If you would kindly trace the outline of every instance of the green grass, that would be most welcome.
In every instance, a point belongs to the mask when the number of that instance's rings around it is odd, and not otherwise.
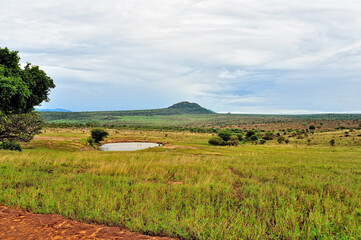
[[[206,127],[223,127],[252,128],[272,130],[291,128],[307,129],[311,124],[315,125],[320,129],[326,130],[338,128],[342,126],[356,128],[361,126],[361,114],[325,114],[303,115],[268,115],[246,114],[181,114],[165,115],[157,114],[145,115],[140,111],[110,111],[106,112],[42,112],[41,114],[44,120],[48,123],[53,123],[84,124],[95,121],[101,124],[129,125],[144,126],[161,126]],[[140,114],[133,115],[138,112]],[[149,110],[151,113],[153,110]]]
[[[292,239],[328,239],[332,238],[345,239],[359,239],[361,235],[361,142],[360,131],[351,132],[351,137],[342,137],[344,132],[315,133],[310,143],[305,139],[291,139],[290,144],[279,144],[274,140],[262,145],[243,144],[237,147],[220,147],[208,146],[207,141],[212,135],[181,132],[122,131],[110,130],[110,138],[114,140],[137,140],[169,142],[165,147],[132,152],[115,152],[81,151],[85,149],[85,140],[89,135],[89,131],[80,129],[47,129],[43,136],[51,138],[52,144],[47,144],[47,139],[39,139],[23,146],[27,148],[22,152],[0,151],[0,205],[16,206],[39,213],[57,213],[69,218],[89,222],[124,227],[130,230],[148,234],[179,237],[183,239]],[[336,147],[331,147],[328,143],[331,138],[336,138]]]

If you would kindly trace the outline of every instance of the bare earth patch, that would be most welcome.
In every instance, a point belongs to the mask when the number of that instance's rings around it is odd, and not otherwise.
[[[58,137],[42,136],[36,136],[35,135],[34,140],[52,140],[63,141],[70,140],[70,141],[82,139],[78,137]]]
[[[62,216],[54,214],[34,214],[30,212],[8,208],[9,207],[0,206],[0,239],[11,239],[15,240],[30,239],[104,239],[141,240],[151,239],[158,240],[170,240],[175,238],[161,237],[153,237],[131,232],[115,227],[110,227],[99,225],[87,224],[65,219]]]
[[[168,145],[170,146],[165,146],[162,148],[173,149],[198,149],[195,147],[190,146],[176,145]]]

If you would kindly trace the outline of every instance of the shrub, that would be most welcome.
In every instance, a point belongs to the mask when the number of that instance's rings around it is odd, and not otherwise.
[[[225,131],[221,131],[218,133],[218,137],[222,138],[223,140],[227,142],[229,140],[230,140],[232,133],[231,133],[228,131],[223,130]]]
[[[331,139],[329,143],[330,143],[331,146],[334,146],[335,144],[335,139]]]
[[[231,146],[238,146],[239,144],[239,140],[238,136],[234,135],[232,135],[230,139],[231,140],[228,140],[227,144]]]
[[[91,138],[93,139],[95,143],[99,143],[100,141],[105,140],[103,139],[109,135],[108,132],[103,129],[100,128],[96,128],[91,130]]]
[[[284,136],[280,136],[281,137],[278,137],[277,141],[279,142],[277,143],[281,143],[280,144],[286,140]]]
[[[258,142],[261,144],[265,144],[266,142],[266,140],[264,139],[262,139]]]
[[[251,141],[257,141],[258,140],[258,136],[254,135],[251,135],[248,139]]]
[[[243,140],[243,134],[239,133],[238,135],[237,133],[238,140],[241,141]]]
[[[249,138],[252,136],[253,136],[257,133],[256,132],[252,130],[248,130],[246,134],[246,137]]]
[[[266,132],[263,137],[264,140],[272,140],[273,138],[273,133],[271,132]]]
[[[94,141],[91,137],[87,139],[87,143],[90,144],[88,145],[94,148]]]
[[[21,146],[18,142],[14,141],[10,141],[6,140],[2,142],[0,142],[0,149],[16,151],[22,151],[22,147]]]
[[[226,143],[223,139],[217,136],[216,137],[212,137],[208,142],[209,144],[219,146],[225,145]]]
[[[303,139],[305,138],[301,135],[303,134],[298,134],[297,139]]]

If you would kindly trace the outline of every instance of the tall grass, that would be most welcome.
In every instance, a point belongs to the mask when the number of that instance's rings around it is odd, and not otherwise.
[[[169,142],[171,146],[134,152],[121,152],[75,151],[77,146],[80,150],[89,131],[79,130],[58,130],[47,129],[43,136],[54,137],[52,148],[46,145],[44,139],[35,140],[21,153],[4,151],[0,151],[0,205],[17,206],[39,213],[57,213],[72,219],[115,226],[125,227],[131,230],[148,234],[179,237],[183,239],[248,239],[261,238],[282,239],[335,238],[358,239],[361,235],[361,151],[356,132],[349,138],[339,138],[336,147],[328,146],[328,140],[342,133],[314,134],[312,146],[305,140],[291,140],[290,144],[279,144],[275,141],[269,142],[262,146],[247,144],[236,147],[213,147],[206,144],[210,134],[166,133],[134,131],[111,131],[111,138]],[[356,143],[349,145],[349,141],[354,136]],[[72,139],[62,139],[56,140],[56,137],[67,137]]]

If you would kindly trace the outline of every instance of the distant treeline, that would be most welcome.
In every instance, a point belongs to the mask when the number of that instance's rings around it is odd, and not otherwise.
[[[84,124],[95,121],[104,124],[114,124],[118,125],[124,124],[128,125],[161,126],[214,127],[219,127],[223,128],[233,126],[251,125],[260,124],[297,123],[299,128],[303,124],[308,125],[312,123],[320,122],[335,122],[328,128],[336,128],[338,124],[344,124],[343,122],[348,121],[357,126],[361,121],[361,114],[320,114],[298,115],[270,115],[248,114],[199,114],[183,113],[174,108],[167,108],[165,109],[131,111],[115,111],[93,112],[42,112],[41,115],[44,121],[50,123],[80,123]],[[187,111],[192,111],[188,109]]]
[[[215,128],[192,127],[169,126],[154,126],[132,125],[128,125],[106,124],[101,124],[92,122],[84,124],[80,123],[46,123],[46,127],[55,128],[93,128],[98,127],[112,129],[123,129],[138,130],[157,131],[172,132],[177,132],[188,131],[194,133],[216,133],[220,130]]]
[[[84,124],[82,123],[46,123],[45,126],[51,128],[96,128],[119,129],[141,130],[152,131],[177,132],[185,131],[193,133],[218,133],[225,130],[229,132],[234,134],[243,133],[250,131],[251,130],[247,130],[238,128],[229,128],[223,129],[225,128],[203,127],[195,127],[173,126],[164,126],[138,125],[102,124],[98,122],[89,122]],[[316,127],[313,125],[311,125],[306,128],[302,129],[296,128],[290,128],[275,130],[268,131],[269,132],[275,132],[288,133],[292,132],[301,133],[309,132],[309,129],[312,129],[313,132]],[[262,133],[267,132],[265,129],[257,129],[253,128],[252,130],[256,132]],[[347,129],[354,129],[349,127],[340,126],[334,129]],[[355,129],[361,129],[361,123],[360,125]],[[320,130],[323,131],[331,131],[329,130]]]

